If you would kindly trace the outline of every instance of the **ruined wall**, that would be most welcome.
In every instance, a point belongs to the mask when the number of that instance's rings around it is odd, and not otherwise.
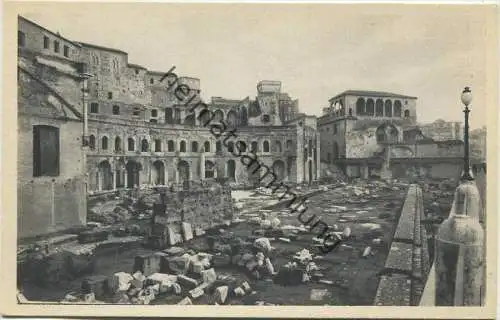
[[[344,118],[332,119],[327,116],[322,119],[318,119],[318,124],[320,136],[320,142],[322,147],[320,153],[321,161],[326,162],[332,162],[339,158],[346,157],[346,147],[345,132],[346,128],[345,124],[346,122]]]

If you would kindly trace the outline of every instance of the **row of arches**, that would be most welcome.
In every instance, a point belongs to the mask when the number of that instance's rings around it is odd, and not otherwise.
[[[188,143],[184,140],[179,141],[178,149],[174,140],[169,140],[168,139],[165,152],[201,152],[211,152],[211,145],[210,141],[205,141],[201,149],[198,141],[191,141],[188,150]],[[249,152],[283,152],[282,141],[276,140],[271,144],[268,140],[264,140],[260,148],[258,141],[251,141],[249,148]],[[162,139],[154,139],[151,147],[149,140],[147,139],[141,139],[139,148],[137,150],[141,152],[160,152],[164,151],[162,147]],[[235,143],[239,143],[239,147],[242,152],[247,152],[247,143],[241,140],[237,142],[229,141],[227,144],[227,150],[232,153],[235,147]],[[136,151],[136,138],[128,137],[125,151]],[[114,140],[113,150],[116,152],[124,151],[121,137],[117,136]],[[100,140],[100,150],[109,150],[109,139],[107,136],[103,136]],[[92,151],[96,149],[96,138],[94,135],[90,135],[89,140],[89,147]],[[216,152],[223,152],[223,145],[221,141],[216,141]],[[286,150],[291,150],[293,147],[293,140],[286,140]]]
[[[165,123],[170,124],[182,124],[192,126],[201,125],[205,125],[210,122],[217,123],[224,122],[228,125],[232,127],[237,126],[243,126],[248,125],[248,113],[246,107],[241,107],[239,111],[233,110],[229,110],[226,115],[221,109],[214,110],[212,115],[207,112],[202,113],[198,120],[198,116],[192,113],[188,114],[182,120],[182,110],[179,108],[165,108]]]
[[[402,104],[400,100],[395,100],[394,103],[390,99],[385,100],[385,102],[381,99],[374,100],[370,98],[365,100],[364,98],[358,98],[356,105],[356,115],[364,115],[380,117],[402,117]],[[404,117],[410,117],[410,112],[407,108],[404,112]]]

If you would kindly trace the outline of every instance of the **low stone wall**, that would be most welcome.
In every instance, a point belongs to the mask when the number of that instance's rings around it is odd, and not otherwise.
[[[408,192],[402,210],[398,224],[396,228],[390,250],[384,268],[380,274],[381,276],[375,299],[374,300],[374,305],[381,306],[415,306],[419,304],[429,271],[430,263],[426,231],[421,221],[424,217],[422,191],[419,186],[414,184],[409,186]]]

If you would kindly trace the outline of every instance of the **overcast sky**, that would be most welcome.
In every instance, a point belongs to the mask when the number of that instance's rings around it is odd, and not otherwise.
[[[439,118],[456,121],[462,121],[460,94],[464,86],[470,86],[473,92],[471,126],[475,128],[486,124],[486,70],[495,66],[485,60],[487,23],[487,12],[492,12],[491,7],[475,6],[412,5],[382,6],[323,4],[310,5],[298,4],[167,4],[163,3],[107,4],[43,4],[26,6],[20,10],[21,15],[70,39],[119,49],[129,53],[129,63],[140,64],[151,70],[166,71],[175,65],[179,74],[200,78],[203,97],[219,96],[235,99],[256,96],[256,85],[259,80],[280,80],[284,91],[299,99],[300,110],[308,114],[321,115],[322,108],[327,107],[329,98],[345,90],[352,89],[389,91],[418,97],[417,114],[419,122],[430,122]]]

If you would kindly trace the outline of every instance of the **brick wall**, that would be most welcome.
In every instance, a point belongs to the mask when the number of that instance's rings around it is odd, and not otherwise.
[[[381,273],[381,277],[374,302],[375,306],[414,306],[419,305],[420,300],[430,267],[429,255],[426,231],[421,221],[424,217],[422,190],[418,185],[410,185],[395,232],[391,246],[384,269]]]

